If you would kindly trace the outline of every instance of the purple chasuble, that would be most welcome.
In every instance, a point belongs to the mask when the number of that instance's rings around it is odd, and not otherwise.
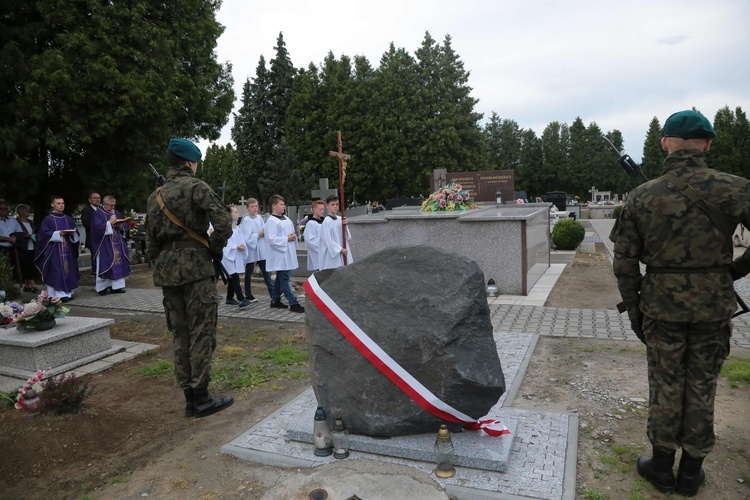
[[[44,218],[38,231],[35,249],[35,264],[41,273],[45,284],[59,291],[69,293],[78,287],[78,268],[76,258],[77,253],[74,247],[73,235],[62,235],[62,242],[49,241],[55,231],[71,229],[77,232],[75,223],[71,217],[63,213],[53,212]]]
[[[91,216],[92,266],[96,266],[97,258],[99,259],[99,267],[96,272],[97,276],[102,279],[117,280],[130,276],[129,255],[127,245],[124,238],[124,231],[127,231],[127,226],[124,222],[119,229],[113,225],[113,234],[106,235],[107,223],[113,214],[118,219],[122,218],[118,211],[107,212],[101,205]]]

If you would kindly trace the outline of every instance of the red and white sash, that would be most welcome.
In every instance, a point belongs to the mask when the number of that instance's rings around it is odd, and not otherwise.
[[[455,409],[442,401],[407,372],[394,360],[386,353],[343,311],[338,306],[322,289],[313,275],[303,285],[307,299],[311,301],[343,336],[369,361],[406,394],[422,408],[434,416],[446,421],[464,424],[464,428],[471,430],[482,430],[493,437],[511,433],[501,421],[493,419],[477,420]]]

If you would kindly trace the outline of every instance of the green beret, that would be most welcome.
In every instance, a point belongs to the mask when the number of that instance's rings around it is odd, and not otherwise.
[[[710,121],[704,116],[696,111],[686,110],[672,114],[666,121],[663,128],[663,137],[677,137],[685,139],[712,139],[717,136]]]
[[[202,154],[200,150],[192,141],[185,139],[172,139],[169,143],[167,149],[179,157],[188,161],[195,162],[201,161],[202,157]]]

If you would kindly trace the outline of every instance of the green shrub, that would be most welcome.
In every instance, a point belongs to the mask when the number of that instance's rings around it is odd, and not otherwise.
[[[612,218],[614,219],[618,219],[620,214],[621,213],[623,209],[623,205],[616,205],[613,210],[612,214]]]
[[[558,250],[575,250],[583,240],[585,236],[585,230],[582,224],[572,219],[564,219],[557,222],[554,226],[552,234],[553,243]]]
[[[0,290],[4,290],[6,294],[6,300],[17,298],[21,293],[14,283],[14,276],[10,261],[7,256],[3,254],[4,255],[0,255]]]
[[[40,395],[44,405],[45,410],[55,415],[70,413],[76,413],[79,411],[84,399],[91,395],[94,386],[90,387],[88,381],[85,381],[73,374],[66,375],[60,374],[43,382],[43,389]]]

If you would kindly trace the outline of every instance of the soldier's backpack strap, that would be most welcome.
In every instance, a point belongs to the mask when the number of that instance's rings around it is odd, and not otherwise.
[[[161,209],[170,220],[175,224],[187,232],[188,235],[205,246],[206,248],[211,249],[207,240],[199,235],[194,231],[188,227],[173,214],[168,208],[165,204],[161,195],[161,186],[157,190],[156,199]]]
[[[672,173],[666,173],[661,177],[678,188],[684,196],[688,198],[692,203],[706,215],[711,222],[723,234],[727,236],[724,247],[724,251],[732,252],[732,245],[731,236],[734,232],[736,225],[731,222],[723,212],[715,205],[704,199],[698,191],[694,189],[681,179]]]

